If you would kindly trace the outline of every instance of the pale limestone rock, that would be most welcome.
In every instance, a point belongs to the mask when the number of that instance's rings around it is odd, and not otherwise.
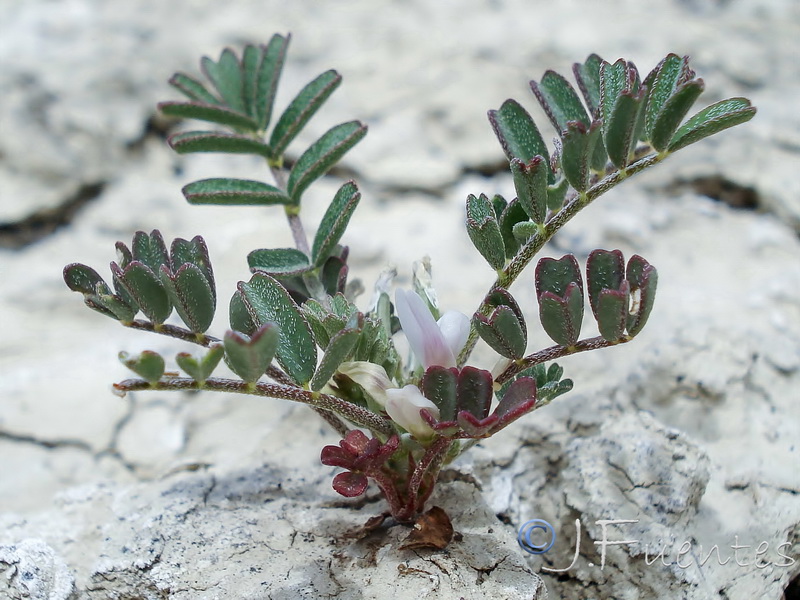
[[[37,600],[70,600],[74,591],[74,577],[64,560],[49,546],[43,540],[26,538],[9,545],[0,544],[0,593],[10,600],[24,599]]]
[[[353,590],[368,578],[360,597],[387,597],[400,586],[421,597],[531,597],[540,585],[529,570],[570,564],[571,548],[565,543],[525,566],[511,540],[516,526],[535,516],[560,524],[563,541],[581,517],[587,553],[602,532],[592,523],[610,507],[604,492],[617,490],[618,506],[640,507],[652,529],[721,546],[768,541],[773,563],[778,543],[800,541],[797,471],[800,299],[797,186],[796,45],[800,20],[796,1],[671,2],[656,7],[639,1],[548,3],[532,9],[528,0],[493,3],[331,3],[234,0],[218,13],[218,3],[140,1],[122,4],[83,0],[60,3],[14,0],[3,3],[0,30],[0,222],[15,221],[40,208],[57,207],[88,183],[106,184],[69,227],[21,251],[0,253],[2,340],[0,344],[0,515],[4,543],[30,541],[26,556],[77,585],[83,598],[140,597],[247,597],[261,581],[289,577],[277,599]],[[548,67],[564,72],[592,51],[610,60],[626,55],[647,71],[667,52],[690,53],[709,87],[700,104],[735,95],[748,95],[760,109],[753,122],[687,149],[589,207],[546,250],[554,256],[608,246],[642,254],[660,269],[657,308],[640,338],[628,346],[562,361],[577,390],[477,448],[455,467],[483,485],[479,493],[459,476],[440,487],[441,501],[477,514],[454,519],[465,540],[444,554],[402,557],[395,550],[400,531],[353,545],[336,540],[380,509],[371,502],[360,511],[331,505],[330,473],[318,465],[319,448],[335,439],[321,425],[308,428],[308,413],[276,401],[235,397],[141,395],[132,403],[110,395],[109,383],[129,376],[116,359],[116,351],[160,350],[169,360],[186,346],[130,331],[89,311],[63,285],[58,272],[70,260],[92,264],[105,276],[115,240],[129,241],[135,229],[161,228],[167,238],[205,235],[216,267],[221,306],[213,331],[226,328],[225,304],[237,281],[248,277],[244,256],[254,247],[291,245],[282,217],[262,209],[189,208],[178,191],[187,181],[218,174],[265,177],[262,165],[242,157],[175,157],[156,136],[142,138],[156,101],[178,97],[164,83],[175,69],[196,73],[198,55],[267,38],[274,30],[295,34],[277,104],[283,107],[306,81],[333,65],[346,80],[291,153],[337,122],[361,117],[371,133],[346,159],[365,195],[348,235],[354,272],[369,287],[387,262],[398,266],[400,285],[409,283],[411,261],[430,254],[442,306],[470,313],[494,276],[470,245],[461,221],[466,194],[498,191],[512,198],[513,186],[504,174],[488,180],[469,171],[503,163],[484,113],[514,96],[532,111],[547,140],[554,135],[526,87]],[[641,598],[777,598],[798,567],[741,568],[709,562],[702,572],[650,566],[627,549],[610,549],[614,567],[602,572],[582,564],[562,578],[544,574],[553,598]],[[699,198],[679,182],[712,176],[753,187],[766,215],[738,212]],[[684,513],[659,513],[636,486],[626,495],[624,483],[649,465],[665,483],[654,500],[688,508]],[[329,177],[310,190],[307,208],[310,235],[340,181]],[[630,459],[614,479],[589,477],[591,463],[612,452]],[[513,289],[532,323],[536,322],[532,276],[524,276]],[[676,448],[709,470],[668,477]],[[280,558],[292,535],[307,557]],[[634,462],[637,448],[648,448],[665,463]],[[623,445],[618,434],[625,423],[640,446]],[[491,368],[494,356],[480,345],[475,360]],[[548,345],[543,332],[531,325],[531,346]],[[303,542],[303,535],[319,527],[323,535]]]

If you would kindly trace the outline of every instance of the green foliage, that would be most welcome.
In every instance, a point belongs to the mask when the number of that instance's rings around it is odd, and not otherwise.
[[[212,345],[200,360],[190,354],[183,352],[176,355],[176,364],[182,369],[201,386],[211,375],[225,354],[225,345],[216,343]]]
[[[76,262],[64,267],[64,279],[69,289],[81,293],[87,306],[130,327],[175,337],[208,348],[200,358],[182,351],[174,359],[189,378],[165,371],[164,358],[152,351],[119,358],[141,378],[115,384],[119,391],[199,389],[273,396],[312,405],[343,437],[339,445],[323,448],[323,464],[348,469],[334,478],[334,489],[349,497],[365,492],[368,477],[378,480],[397,522],[413,521],[431,493],[441,466],[482,438],[493,435],[517,419],[572,389],[573,383],[554,361],[570,354],[627,343],[642,331],[654,307],[658,273],[644,258],[634,254],[626,263],[620,250],[593,250],[587,258],[585,284],[575,256],[539,259],[534,275],[539,321],[555,345],[528,354],[528,326],[520,305],[508,290],[540,250],[583,207],[630,176],[660,162],[679,149],[752,118],[756,110],[743,98],[725,99],[685,119],[705,85],[689,67],[688,58],[669,54],[642,80],[634,64],[621,59],[611,64],[594,54],[572,68],[578,89],[552,70],[529,86],[559,137],[551,151],[526,108],[509,98],[488,119],[508,160],[515,196],[468,194],[465,211],[467,236],[498,277],[471,318],[440,309],[427,260],[414,265],[411,292],[398,292],[393,306],[388,273],[377,282],[369,308],[360,311],[354,300],[362,287],[349,277],[346,230],[362,197],[354,181],[345,181],[331,199],[309,245],[301,218],[304,193],[366,135],[367,127],[358,121],[342,122],[287,158],[286,154],[342,81],[336,70],[325,71],[302,88],[274,120],[276,94],[287,56],[289,36],[274,35],[267,45],[246,45],[240,55],[226,48],[217,59],[202,58],[203,81],[179,72],[169,82],[189,100],[158,105],[165,116],[209,122],[214,128],[174,132],[167,142],[178,153],[219,152],[257,156],[272,174],[270,182],[217,177],[191,182],[182,189],[189,204],[283,206],[295,247],[255,249],[246,256],[251,279],[239,282],[228,306],[230,329],[219,338],[205,334],[214,322],[218,295],[209,253],[203,238],[175,239],[168,248],[159,230],[135,233],[130,248],[118,241],[116,261],[111,263],[113,290],[93,268]],[[479,337],[502,358],[495,373],[466,364]],[[600,336],[580,339],[586,294]],[[392,339],[402,329],[413,355],[404,365]],[[212,377],[222,359],[239,379]]]
[[[262,325],[250,336],[236,331],[227,331],[224,338],[225,358],[230,368],[246,382],[252,383],[259,379],[266,371],[277,351],[280,337],[279,328],[276,324],[270,322]]]
[[[466,210],[467,217],[466,221],[467,231],[472,242],[491,267],[497,270],[504,266],[506,257],[504,243],[497,217],[497,213],[487,197],[482,194],[478,197],[472,195],[468,195]]]
[[[159,354],[146,350],[136,356],[131,356],[125,352],[119,352],[119,359],[123,364],[145,380],[152,384],[160,380],[165,371],[165,361]]]

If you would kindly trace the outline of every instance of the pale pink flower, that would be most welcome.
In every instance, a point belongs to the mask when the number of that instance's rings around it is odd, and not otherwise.
[[[437,420],[440,415],[438,407],[431,401],[423,396],[418,387],[411,385],[407,385],[401,389],[397,388],[385,390],[386,398],[385,409],[390,418],[418,439],[423,440],[432,436],[434,432],[420,414],[420,409],[427,409]]]
[[[415,292],[397,289],[395,305],[400,323],[415,357],[425,369],[431,366],[455,367],[457,355],[463,347],[469,335],[470,324],[468,316],[456,311],[447,311],[437,322],[423,300]]]

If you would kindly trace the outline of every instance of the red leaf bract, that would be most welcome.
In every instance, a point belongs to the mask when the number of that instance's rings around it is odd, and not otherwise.
[[[347,472],[338,474],[334,478],[332,484],[333,489],[340,494],[348,498],[362,495],[365,491],[368,485],[368,480],[366,476],[360,473]]]

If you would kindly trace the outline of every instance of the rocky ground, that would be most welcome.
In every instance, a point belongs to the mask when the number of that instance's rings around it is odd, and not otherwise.
[[[692,599],[800,598],[800,243],[800,186],[798,182],[800,70],[797,65],[800,11],[794,0],[486,2],[207,2],[6,0],[0,7],[0,569],[0,597],[41,599],[386,598],[400,585],[409,597],[434,598]],[[371,130],[338,171],[311,189],[307,222],[312,232],[342,176],[356,178],[365,196],[347,234],[353,272],[369,285],[388,263],[398,266],[400,285],[409,282],[411,261],[430,254],[441,304],[470,314],[493,279],[463,229],[463,201],[468,193],[514,193],[500,149],[484,116],[510,96],[536,111],[526,83],[550,68],[563,72],[593,51],[610,60],[624,55],[646,72],[669,51],[688,55],[708,86],[700,104],[745,94],[760,110],[754,121],[681,152],[662,165],[613,191],[580,214],[546,251],[556,256],[571,250],[582,260],[595,246],[640,253],[660,269],[659,295],[651,321],[635,343],[561,361],[576,390],[477,447],[447,471],[435,501],[450,512],[460,539],[443,552],[397,549],[404,532],[395,527],[358,540],[350,534],[384,506],[371,491],[365,501],[344,501],[329,488],[332,469],[319,465],[319,449],[337,438],[305,410],[278,401],[220,395],[132,394],[121,400],[109,392],[110,383],[128,376],[115,354],[151,348],[171,357],[185,346],[126,329],[87,310],[60,278],[66,262],[85,262],[105,273],[115,242],[158,226],[168,239],[202,234],[208,241],[223,299],[247,274],[244,254],[257,247],[291,244],[281,216],[262,209],[190,208],[178,191],[187,181],[217,175],[264,177],[245,157],[175,156],[164,144],[166,123],[155,115],[155,102],[176,97],[165,82],[174,70],[196,71],[198,57],[290,30],[294,36],[278,101],[282,105],[311,77],[334,66],[346,81],[306,134],[306,142],[338,122],[359,117]],[[518,526],[537,517],[554,525],[558,540],[545,556],[528,556],[514,542]],[[535,314],[531,275],[514,288],[527,313]],[[603,519],[636,521],[607,527],[606,539],[638,542],[608,548],[602,565]],[[221,313],[211,331],[224,331],[226,318]],[[536,331],[531,344],[547,345],[544,334]]]

